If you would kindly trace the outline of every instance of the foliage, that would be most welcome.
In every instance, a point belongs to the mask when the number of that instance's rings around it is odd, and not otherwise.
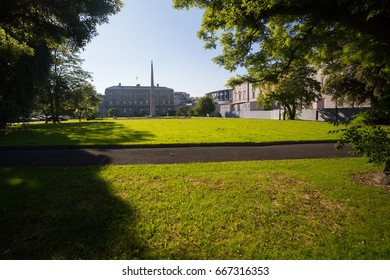
[[[49,55],[49,50],[46,46],[40,45],[35,45],[35,55],[31,56],[27,54],[21,54],[17,60],[7,57],[0,57],[0,129],[5,127],[7,123],[16,122],[22,117],[28,117],[31,111],[34,98],[43,88],[48,79],[50,62]]]
[[[178,116],[184,116],[186,117],[191,115],[191,107],[185,104],[182,105],[177,109],[176,114]]]
[[[230,162],[223,163],[164,165],[141,165],[86,167],[14,168],[0,168],[0,203],[3,213],[0,217],[0,224],[5,225],[0,232],[0,243],[1,259],[121,259],[125,260],[134,259],[225,259],[229,260],[270,259],[379,259],[388,260],[390,249],[389,193],[382,190],[368,187],[356,182],[352,175],[371,172],[375,169],[363,164],[364,159],[344,159],[239,162],[239,168]],[[86,157],[97,156],[84,151]]]
[[[52,57],[49,50],[67,42],[73,47],[83,47],[97,34],[96,29],[97,25],[107,22],[109,16],[118,12],[122,6],[122,2],[118,0],[54,0],[50,1],[42,0],[25,1],[21,0],[1,0],[0,5],[0,74],[2,78],[0,82],[0,128],[4,127],[7,123],[15,121],[20,117],[28,115],[31,111],[32,103],[42,99],[36,97],[38,92],[47,87],[48,75]]]
[[[79,58],[79,49],[72,49],[68,44],[64,44],[52,49],[52,62],[49,82],[47,87],[50,103],[51,111],[53,118],[53,122],[59,122],[60,110],[69,107],[69,104],[71,109],[81,109],[75,104],[75,100],[71,100],[72,98],[81,100],[81,93],[89,94],[92,89],[89,85],[88,81],[91,77],[90,73],[82,69],[82,59]],[[80,104],[80,106],[84,106],[86,104]],[[76,92],[72,94],[75,90]]]
[[[67,107],[74,110],[75,113],[78,117],[80,122],[83,116],[89,118],[94,117],[97,110],[102,100],[97,96],[96,88],[90,83],[86,83],[79,86],[72,91],[69,98]]]
[[[353,108],[356,105],[360,105],[368,99],[373,100],[372,92],[368,92],[366,89],[365,84],[360,81],[356,78],[357,70],[355,66],[346,67],[343,71],[333,73],[327,76],[325,83],[322,89],[322,92],[333,97],[333,101],[340,100],[344,103],[350,104]]]
[[[319,96],[320,85],[318,81],[316,81],[314,76],[316,72],[312,67],[305,65],[301,65],[287,74],[280,75],[276,83],[263,83],[262,89],[264,93],[258,96],[258,104],[266,108],[274,103],[278,103],[284,110],[284,114],[287,113],[290,119],[294,120],[301,110],[306,108],[310,108],[312,104]]]
[[[332,38],[329,43],[325,43],[319,47],[317,52],[313,52],[313,58],[314,62],[319,64],[326,75],[325,79],[324,92],[332,95],[334,99],[342,100],[356,104],[363,103],[369,101],[373,108],[372,113],[379,122],[387,122],[390,118],[390,57],[389,46],[385,44],[377,42],[368,36],[363,34],[357,34],[339,27],[335,27],[333,34],[337,38]]]
[[[276,83],[279,75],[291,72],[296,60],[306,59],[326,74],[332,74],[336,75],[348,67],[360,66],[354,78],[365,87],[365,91],[370,93],[365,99],[373,98],[374,111],[378,112],[382,119],[389,119],[390,105],[390,55],[389,51],[390,36],[385,27],[390,18],[390,12],[387,1],[346,1],[336,0],[316,1],[312,0],[302,1],[287,1],[273,0],[269,1],[243,0],[173,0],[175,8],[184,8],[197,7],[204,10],[202,25],[198,33],[199,37],[205,41],[205,47],[210,49],[216,48],[218,43],[222,46],[223,50],[213,61],[231,71],[244,66],[248,71],[247,75],[235,77],[228,82],[230,86],[247,81],[257,84],[264,82]],[[356,94],[359,94],[361,87],[359,87]],[[355,95],[355,90],[350,94]]]
[[[194,106],[194,111],[196,112],[198,116],[206,116],[214,112],[215,111],[215,107],[214,100],[208,96],[204,96],[204,97],[199,98],[195,107]]]
[[[305,19],[327,22],[338,22],[360,31],[368,34],[380,41],[390,43],[390,37],[385,26],[390,17],[387,0],[351,1],[344,1],[340,0],[332,1],[323,1],[319,2],[314,0],[298,1],[273,0],[267,1],[257,1],[251,0],[247,1],[227,0],[173,0],[175,8],[187,8],[194,7],[205,9],[202,27],[200,34],[212,42],[216,34],[213,32],[222,27],[227,27],[226,30],[233,30],[235,26],[256,27],[259,29],[267,30],[266,26],[272,23],[273,19],[281,15],[290,18],[289,23]],[[245,30],[237,28],[236,35],[244,35]]]
[[[77,46],[82,47],[97,35],[96,26],[108,22],[108,16],[117,13],[123,5],[120,0],[84,0],[80,1],[68,0],[53,0],[49,1],[41,0],[28,1],[20,0],[3,0],[0,4],[0,23],[2,28],[5,32],[7,37],[20,44],[20,45],[27,44],[30,38],[39,37],[44,39],[49,43],[60,43],[65,38],[71,39]]]
[[[350,143],[354,149],[356,154],[363,155],[368,158],[368,162],[380,165],[385,164],[385,168],[384,172],[390,174],[390,143],[389,132],[379,126],[374,125],[369,118],[369,115],[365,114],[361,114],[348,124],[346,128],[341,130],[341,138],[336,147],[341,148],[347,143]]]
[[[50,51],[51,62],[49,70],[49,75],[46,81],[45,87],[40,89],[34,100],[34,111],[40,114],[44,114],[46,116],[50,115],[53,122],[59,122],[59,116],[61,112],[66,109],[78,110],[85,105],[83,102],[82,92],[86,94],[85,99],[91,99],[87,95],[92,95],[84,91],[92,86],[87,82],[91,78],[90,74],[82,69],[82,64],[83,60],[79,58],[79,50],[76,48],[72,48],[69,43],[54,46]],[[78,106],[76,102],[82,102]]]

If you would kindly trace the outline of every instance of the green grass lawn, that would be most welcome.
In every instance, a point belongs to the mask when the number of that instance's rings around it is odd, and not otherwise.
[[[390,259],[390,195],[388,191],[363,185],[354,179],[359,174],[378,170],[359,158],[344,159],[210,163],[206,164],[145,165],[63,168],[0,168],[0,255],[2,259],[386,259]]]
[[[327,133],[336,128],[330,123],[307,121],[289,121],[246,119],[202,118],[192,118],[190,119],[145,119],[111,120],[85,122],[70,121],[59,124],[32,123],[26,127],[14,126],[9,129],[6,135],[0,135],[0,147],[21,146],[69,146],[92,145],[140,145],[183,144],[226,143],[255,143],[289,141],[335,140],[337,135]]]

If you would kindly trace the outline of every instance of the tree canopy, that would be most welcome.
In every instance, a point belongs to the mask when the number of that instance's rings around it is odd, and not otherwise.
[[[50,75],[50,67],[53,63],[51,50],[66,42],[71,44],[73,48],[82,48],[97,34],[97,26],[107,22],[109,16],[119,12],[123,4],[120,0],[1,0],[0,5],[0,74],[2,78],[0,82],[0,128],[4,127],[6,123],[14,121],[18,117],[27,114],[38,92],[47,87],[47,83]]]
[[[266,1],[254,0],[173,0],[175,8],[186,8],[197,7],[204,10],[202,24],[198,33],[199,37],[204,40],[206,48],[215,48],[219,43],[223,48],[221,54],[214,58],[214,62],[232,72],[239,67],[247,68],[247,75],[239,76],[229,81],[229,85],[235,85],[247,80],[259,86],[263,83],[277,83],[279,74],[287,74],[294,70],[296,60],[305,59],[328,75],[332,73],[340,72],[351,66],[359,66],[354,78],[363,84],[375,105],[389,104],[390,80],[390,33],[386,30],[390,17],[390,9],[388,1],[382,0],[377,1],[371,0],[359,1],[345,0],[287,0],[270,0]],[[381,113],[390,111],[389,107],[380,109]]]
[[[22,47],[28,45],[28,41],[36,36],[47,39],[49,41],[59,42],[64,38],[72,39],[77,46],[82,47],[97,35],[96,26],[108,22],[108,16],[117,13],[123,5],[121,0],[53,0],[49,1],[43,0],[2,0],[0,3],[0,29],[3,35],[7,37],[10,43]]]
[[[281,16],[291,22],[303,20],[320,21],[343,24],[363,33],[369,34],[378,41],[388,44],[390,44],[390,35],[387,28],[388,23],[390,19],[390,12],[388,0],[293,0],[242,0],[173,0],[175,8],[186,8],[197,7],[205,10],[200,36],[204,38],[211,39],[215,38],[215,31],[221,28],[227,30],[238,26],[267,31],[267,25],[277,18]],[[241,33],[238,28],[237,33]]]
[[[200,116],[206,116],[209,114],[213,113],[215,110],[215,105],[213,99],[208,96],[204,96],[204,97],[199,98],[195,107],[194,106],[194,111]]]

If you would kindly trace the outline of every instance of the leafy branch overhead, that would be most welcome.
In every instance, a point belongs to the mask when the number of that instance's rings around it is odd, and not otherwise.
[[[328,0],[320,1],[308,0],[302,1],[272,0],[268,1],[250,0],[173,0],[175,7],[179,9],[195,7],[204,10],[203,19],[198,35],[205,43],[205,48],[215,48],[218,44],[222,46],[222,53],[214,58],[215,62],[229,70],[233,71],[242,66],[247,70],[247,74],[233,78],[227,84],[231,86],[247,81],[251,82],[258,86],[268,83],[277,83],[279,75],[287,74],[295,70],[297,66],[307,62],[321,70],[325,74],[340,72],[349,66],[359,65],[359,70],[354,77],[366,87],[366,91],[370,91],[373,95],[368,97],[375,105],[389,104],[390,56],[390,34],[386,27],[390,21],[390,11],[388,1],[383,0],[357,1]],[[375,73],[375,77],[358,74],[363,72],[370,73]],[[382,114],[390,108],[380,108]]]

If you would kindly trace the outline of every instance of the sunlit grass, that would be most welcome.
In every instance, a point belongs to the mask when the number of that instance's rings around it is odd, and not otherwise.
[[[78,122],[72,121],[59,124],[31,124],[26,127],[15,126],[11,127],[6,135],[0,136],[0,146],[57,146],[94,145],[140,145],[185,144],[224,143],[255,143],[289,141],[335,140],[337,135],[327,133],[335,128],[330,123],[307,121],[288,121],[245,119],[205,118],[192,118],[190,119],[140,119],[118,120],[108,120],[88,122]]]
[[[347,259],[390,259],[390,246],[389,193],[383,190],[365,186],[354,180],[355,175],[376,170],[362,159],[347,159],[209,163],[203,164],[113,166],[77,168],[60,168],[0,169],[0,201],[1,209],[0,254],[3,259],[80,259]]]

